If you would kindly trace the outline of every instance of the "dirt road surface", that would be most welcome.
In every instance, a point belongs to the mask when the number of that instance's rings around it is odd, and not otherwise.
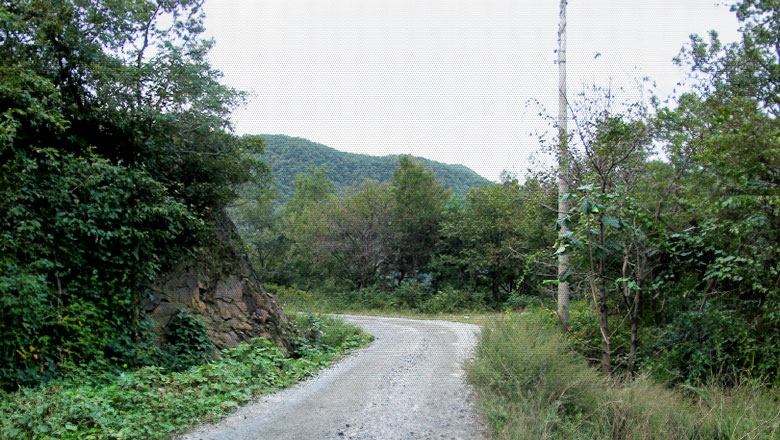
[[[376,338],[369,347],[358,351],[309,380],[277,393],[265,396],[241,409],[218,424],[203,427],[179,438],[183,440],[240,440],[375,439],[379,440],[406,439],[441,439],[478,440],[488,438],[487,431],[475,414],[473,392],[467,383],[463,366],[476,345],[479,326],[454,322],[359,316],[342,316],[344,320],[359,326]]]

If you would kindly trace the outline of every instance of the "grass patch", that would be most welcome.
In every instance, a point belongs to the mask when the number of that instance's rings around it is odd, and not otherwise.
[[[716,385],[699,388],[681,388],[671,389],[644,376],[634,379],[608,379],[587,364],[583,357],[572,350],[569,342],[543,318],[534,314],[513,314],[484,326],[474,361],[469,368],[469,377],[479,391],[481,412],[498,439],[669,439],[674,438],[697,439],[780,439],[780,405],[776,391],[747,381],[736,387],[727,389]]]
[[[258,338],[222,352],[219,360],[190,368],[182,372],[169,372],[157,367],[147,367],[121,374],[109,380],[91,384],[71,379],[10,393],[0,392],[0,439],[166,439],[198,424],[217,420],[259,395],[278,390],[308,377],[351,351],[368,343],[373,338],[355,327],[333,318],[304,315],[290,317],[299,332],[295,356],[287,357],[267,340]]]
[[[278,302],[288,314],[301,313],[332,314],[348,314],[430,320],[441,320],[459,322],[480,325],[484,325],[493,321],[504,314],[498,312],[481,309],[465,309],[457,311],[443,312],[425,312],[388,304],[382,301],[348,301],[338,295],[330,296],[322,292],[305,291],[289,287],[268,285],[266,286]]]

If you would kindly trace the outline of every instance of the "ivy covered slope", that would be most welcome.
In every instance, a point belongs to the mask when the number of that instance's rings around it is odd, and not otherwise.
[[[198,365],[178,362],[165,368],[150,366],[114,375],[85,375],[69,381],[56,382],[10,394],[0,390],[0,438],[4,439],[167,439],[198,424],[217,420],[260,395],[278,390],[304,379],[355,349],[368,343],[373,338],[354,327],[334,318],[306,315],[291,316],[291,324],[296,337],[292,338],[293,350],[288,357],[267,339],[256,338],[222,351],[218,360]],[[203,324],[182,314],[177,317],[175,329],[178,340],[171,341],[173,350],[196,355],[192,348],[199,343],[190,336],[203,333]],[[186,356],[178,356],[178,360],[188,360]]]
[[[1,0],[0,5],[0,239],[0,387],[12,390],[62,375],[63,367],[92,365],[100,369],[140,366],[156,362],[149,355],[149,334],[142,307],[150,286],[178,262],[191,257],[216,232],[215,218],[235,196],[236,187],[262,177],[264,168],[254,158],[262,152],[262,140],[251,137],[239,138],[231,133],[227,115],[242,99],[242,94],[219,83],[220,74],[205,61],[212,42],[201,38],[204,23],[200,2],[191,0],[114,2],[91,0]]]
[[[280,135],[259,135],[265,140],[265,152],[262,158],[272,170],[280,201],[290,200],[295,190],[294,185],[295,177],[313,167],[323,167],[328,173],[328,177],[336,186],[337,190],[349,187],[356,187],[368,179],[376,180],[382,182],[388,181],[393,177],[393,173],[399,162],[399,155],[381,156],[383,157],[341,152],[332,148],[305,139]],[[421,158],[413,158],[423,163],[426,169],[432,170],[445,186],[456,194],[465,195],[469,189],[486,185],[489,181],[463,165],[452,165]]]

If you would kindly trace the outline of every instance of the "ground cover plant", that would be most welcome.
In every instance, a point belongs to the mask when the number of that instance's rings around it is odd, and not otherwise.
[[[165,439],[194,425],[216,420],[259,395],[275,391],[306,378],[353,350],[368,343],[372,338],[358,329],[334,318],[309,315],[296,315],[290,318],[298,332],[294,352],[287,356],[268,340],[258,338],[224,351],[218,359],[179,371],[150,366],[111,375],[96,373],[96,380],[88,373],[9,393],[0,392],[0,439]]]

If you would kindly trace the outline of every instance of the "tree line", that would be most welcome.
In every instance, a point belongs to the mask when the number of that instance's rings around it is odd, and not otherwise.
[[[490,292],[485,305],[499,306],[519,291],[519,285],[526,273],[525,263],[532,249],[552,246],[554,239],[544,224],[553,222],[551,214],[534,201],[542,197],[551,202],[555,197],[548,179],[531,179],[522,184],[507,175],[501,184],[475,188],[465,197],[454,195],[420,162],[402,155],[391,180],[383,183],[371,180],[337,193],[325,170],[314,168],[296,177],[294,197],[280,209],[274,209],[272,192],[262,191],[262,197],[245,197],[235,209],[234,215],[254,261],[268,282],[305,288],[327,285],[335,289],[357,289],[374,288],[390,291],[409,283],[433,289],[444,287],[484,289]],[[534,284],[529,276],[526,285]]]

